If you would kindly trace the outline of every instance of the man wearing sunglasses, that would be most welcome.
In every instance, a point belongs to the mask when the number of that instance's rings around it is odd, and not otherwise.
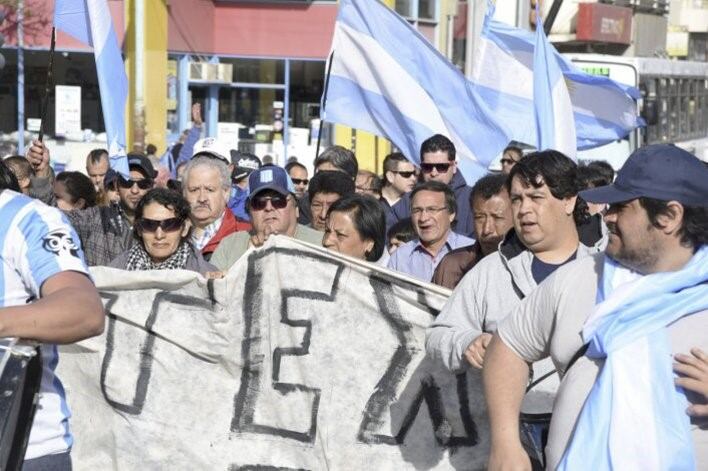
[[[300,200],[307,195],[308,183],[309,185],[308,171],[306,167],[297,161],[294,161],[287,164],[285,168],[294,186],[296,198]]]
[[[108,206],[97,206],[81,210],[74,210],[66,213],[70,221],[76,230],[82,242],[88,266],[108,265],[115,257],[129,248],[132,243],[132,228],[136,206],[142,198],[154,185],[154,180],[157,174],[148,158],[141,154],[129,154],[128,159],[130,174],[130,178],[126,179],[121,176],[117,176],[117,190],[119,198],[118,204],[112,204]]]
[[[251,217],[252,229],[250,233],[244,232],[237,232],[223,239],[209,261],[223,271],[227,271],[249,248],[262,246],[270,235],[284,235],[317,245],[321,245],[323,234],[298,223],[298,208],[292,185],[285,170],[275,166],[267,166],[253,172],[249,176],[250,195],[247,203],[247,207]]]
[[[381,201],[387,213],[400,199],[403,195],[410,192],[417,182],[418,174],[416,167],[400,152],[395,152],[386,156],[383,163],[384,177],[384,186],[381,192]]]
[[[457,212],[453,226],[453,231],[466,236],[471,237],[473,233],[473,220],[469,203],[471,188],[457,169],[456,162],[456,149],[451,140],[441,134],[436,134],[424,141],[421,146],[420,155],[422,180],[425,182],[436,181],[446,185],[453,190],[457,204]],[[406,193],[392,208],[387,217],[387,228],[391,227],[395,222],[411,217],[411,204],[410,193]]]

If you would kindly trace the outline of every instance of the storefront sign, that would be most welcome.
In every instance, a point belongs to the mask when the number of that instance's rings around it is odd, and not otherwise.
[[[631,41],[632,17],[632,10],[629,8],[597,3],[579,3],[578,8],[576,39],[579,41],[584,41],[603,42],[629,45]]]
[[[81,86],[75,86],[55,85],[55,136],[65,136],[69,134],[80,133],[82,129],[81,126]]]

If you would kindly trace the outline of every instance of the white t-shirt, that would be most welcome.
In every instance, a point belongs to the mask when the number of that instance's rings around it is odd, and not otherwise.
[[[2,271],[0,282],[0,307],[14,306],[30,303],[39,298],[42,285],[47,279],[63,271],[75,271],[88,274],[78,236],[60,211],[28,197],[5,189],[0,195],[0,239]],[[41,348],[43,367],[39,401],[36,411],[25,458],[29,459],[70,450],[73,441],[68,422],[70,415],[61,383],[54,373],[58,360],[56,345],[42,344]]]
[[[498,326],[498,333],[506,345],[527,362],[535,362],[549,355],[563,378],[556,395],[546,451],[547,469],[555,469],[563,455],[583,405],[598,375],[602,361],[583,356],[566,372],[569,362],[583,345],[582,329],[586,319],[594,311],[598,280],[601,275],[605,254],[598,254],[578,260],[560,268],[546,280],[509,316]],[[704,311],[683,318],[667,327],[672,354],[680,353],[689,354],[692,346],[708,351],[708,312]],[[692,419],[692,433],[697,469],[708,469],[708,420]],[[686,394],[690,401],[701,401],[694,395]]]

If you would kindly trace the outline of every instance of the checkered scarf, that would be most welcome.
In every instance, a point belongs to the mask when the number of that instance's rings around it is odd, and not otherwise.
[[[137,243],[133,245],[129,252],[126,270],[132,271],[153,270],[184,269],[188,258],[190,254],[190,247],[188,241],[183,241],[175,252],[165,261],[157,263],[153,262],[150,256],[144,248],[142,243]]]

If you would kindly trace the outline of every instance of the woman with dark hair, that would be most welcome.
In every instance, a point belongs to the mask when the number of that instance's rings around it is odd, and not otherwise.
[[[341,198],[332,204],[328,210],[322,244],[325,248],[342,253],[346,255],[372,262],[378,261],[384,253],[386,228],[384,211],[379,202],[368,195],[352,194]]]
[[[189,220],[190,205],[180,194],[166,188],[155,188],[146,193],[136,207],[133,234],[136,241],[132,247],[115,258],[108,266],[132,271],[145,270],[183,269],[201,273],[205,275],[219,270],[204,260],[200,253],[190,243],[191,224]]]
[[[77,209],[85,209],[96,205],[97,199],[97,195],[94,184],[88,176],[76,171],[67,171],[59,173],[55,178],[53,188],[56,201],[56,206],[60,209],[66,211]]]

